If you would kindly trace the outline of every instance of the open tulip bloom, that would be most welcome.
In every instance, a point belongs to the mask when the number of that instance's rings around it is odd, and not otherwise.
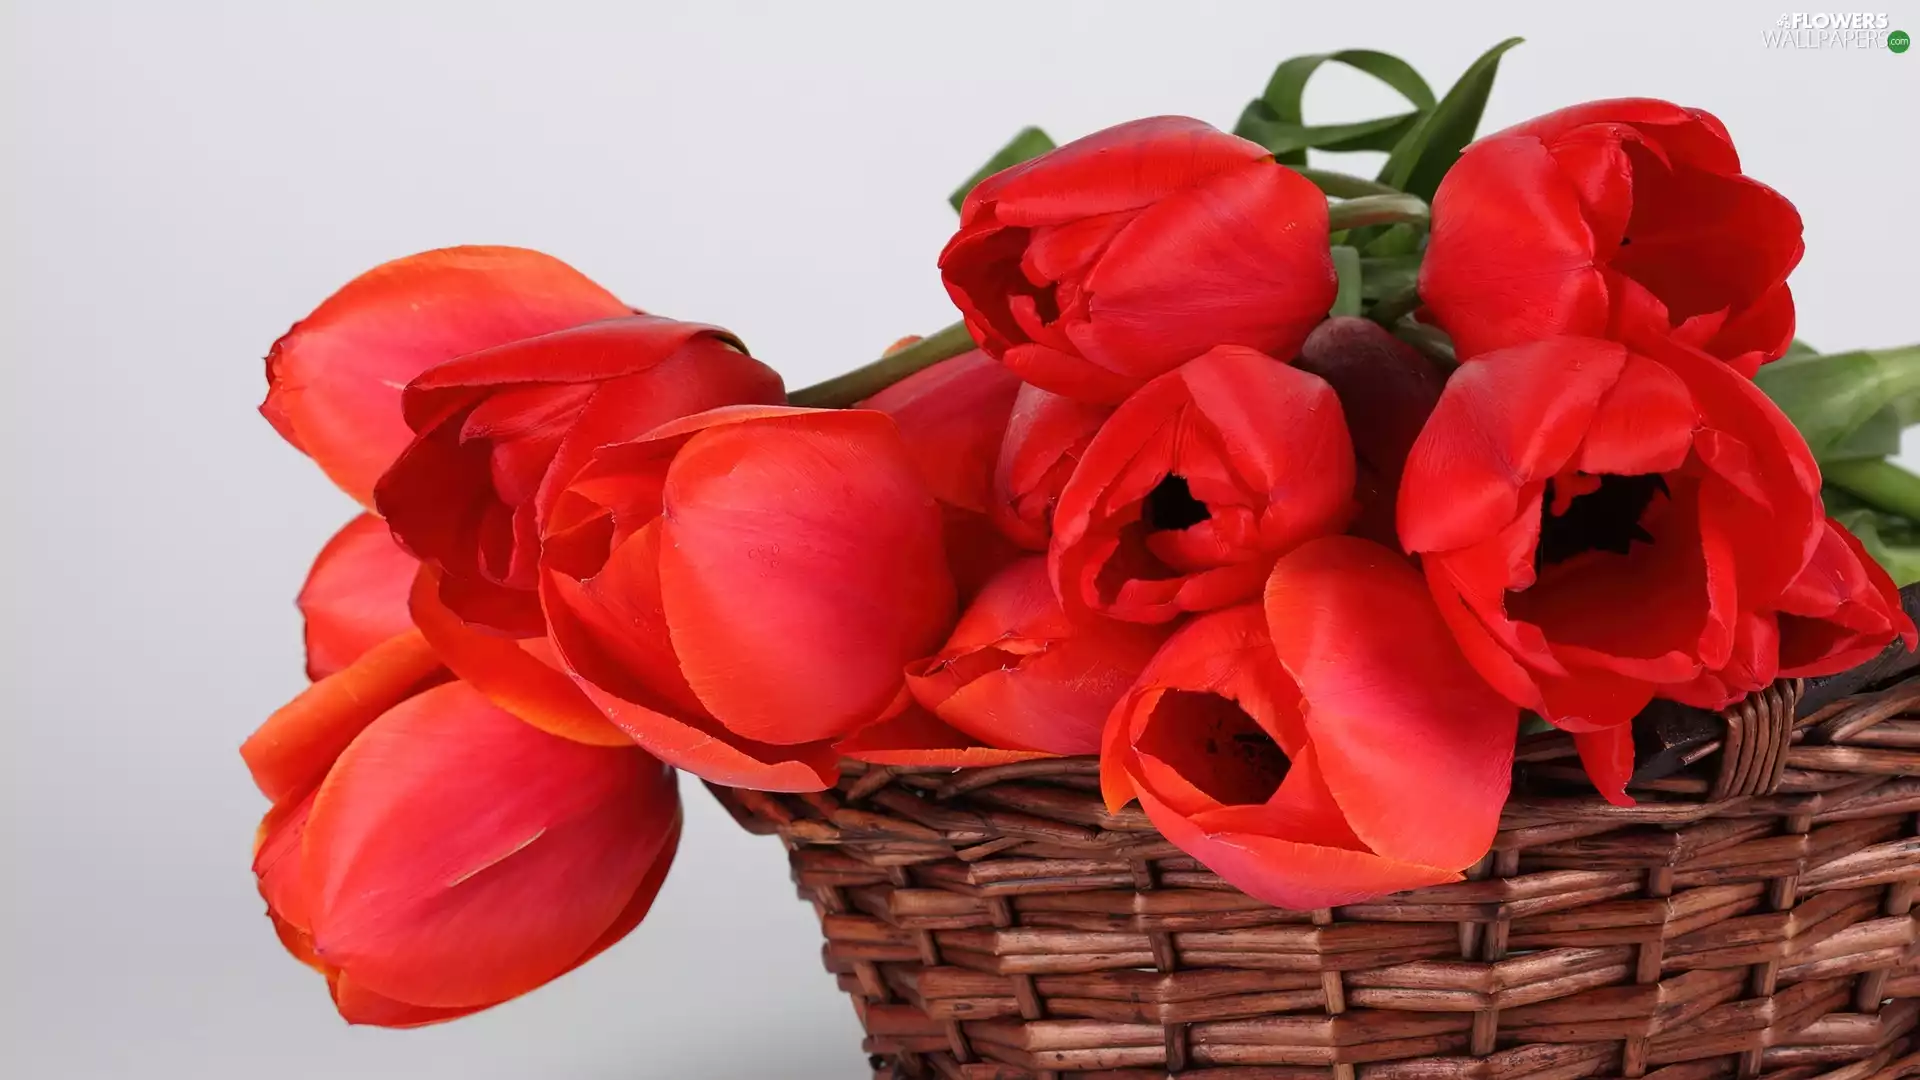
[[[1524,724],[1568,731],[1591,783],[1560,794],[1632,804],[1637,718],[1656,701],[1721,711],[1780,680],[1834,674],[1917,638],[1898,588],[1920,579],[1920,480],[1886,460],[1920,397],[1920,347],[1823,356],[1797,340],[1788,277],[1803,253],[1800,214],[1742,167],[1728,130],[1706,111],[1646,99],[1588,102],[1471,141],[1503,43],[1411,124],[1304,125],[1297,78],[1277,78],[1231,133],[1183,116],[1126,122],[1060,146],[1026,131],[956,195],[957,231],[929,261],[962,318],[847,375],[789,394],[776,370],[727,330],[639,311],[555,258],[511,247],[455,247],[392,261],[350,282],[271,346],[263,415],[365,509],[320,550],[300,595],[310,685],[247,739],[242,755],[268,801],[253,864],[278,939],[319,973],[347,1021],[404,1028],[463,1016],[538,988],[633,932],[663,884],[681,833],[676,770],[725,787],[806,793],[836,785],[844,761],[928,771],[1087,755],[1112,812],[1135,801],[1160,834],[1245,893],[1280,907],[1324,909],[1459,879],[1488,854]],[[1313,148],[1389,150],[1376,180],[1307,168]]]

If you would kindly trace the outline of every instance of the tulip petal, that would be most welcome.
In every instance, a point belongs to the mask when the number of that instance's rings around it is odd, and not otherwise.
[[[1528,486],[1551,478],[1573,457],[1605,394],[1618,380],[1628,355],[1617,343],[1585,338],[1553,338],[1487,354],[1455,371],[1408,458],[1400,494],[1398,525],[1403,544],[1412,552],[1447,551],[1475,544],[1507,527],[1518,515]]]
[[[995,466],[990,514],[1003,533],[1025,548],[1044,551],[1051,533],[1053,512],[1061,491],[1092,438],[1112,410],[1058,395],[1031,385],[1022,385],[1015,398]]]
[[[1103,366],[1144,380],[1171,368],[1164,358],[1192,358],[1220,345],[1237,345],[1290,358],[1332,304],[1338,285],[1327,243],[1327,202],[1309,181],[1282,165],[1262,165],[1228,171],[1166,197],[1140,213],[1111,243],[1083,286],[1090,295],[1088,322],[1067,324],[1065,331],[1083,356]]]
[[[400,413],[401,388],[431,366],[480,349],[626,313],[631,309],[567,265],[537,252],[507,247],[457,247],[426,252],[384,264],[350,282],[275,343],[266,360],[269,393],[260,410],[288,441],[314,459],[335,483],[365,506],[372,507],[374,483],[413,437]]]
[[[1266,587],[1265,609],[1276,655],[1303,695],[1303,722],[1329,788],[1357,837],[1379,855],[1434,866],[1462,868],[1480,859],[1492,841],[1509,786],[1519,710],[1484,683],[1463,657],[1418,572],[1389,549],[1357,538],[1333,537],[1308,542],[1279,561]]]
[[[1106,620],[1069,618],[1052,592],[1043,558],[1031,555],[996,575],[964,613],[944,647],[935,656],[907,667],[907,685],[921,704],[949,724],[990,746],[1068,754],[1095,754],[1108,713],[1166,637],[1166,630]]]
[[[395,543],[385,522],[372,514],[360,514],[334,535],[320,551],[296,601],[304,617],[308,677],[316,681],[345,667],[374,646],[412,627],[406,603],[419,564]]]
[[[661,596],[680,670],[709,712],[742,737],[790,745],[836,738],[877,719],[903,690],[902,666],[936,646],[954,607],[954,590],[942,549],[940,516],[890,420],[876,411],[806,411],[751,420],[717,411],[675,453],[665,483],[660,570]],[[648,437],[652,443],[682,437],[672,424]]]
[[[1018,376],[977,349],[916,372],[858,405],[893,416],[912,458],[934,496],[947,505],[983,514],[988,510],[994,465],[1017,393],[1022,385]]]
[[[409,1029],[441,1023],[472,1014],[497,1003],[476,1006],[440,1008],[415,1005],[384,996],[367,989],[357,980],[343,972],[336,972],[329,976],[329,989],[338,1014],[350,1024],[399,1029]]]
[[[1194,856],[1230,884],[1253,897],[1285,909],[1312,910],[1359,902],[1389,893],[1459,880],[1459,872],[1384,858],[1371,853],[1295,842],[1247,832],[1207,832],[1142,789],[1138,794],[1144,812],[1167,839]]]
[[[440,660],[421,633],[409,630],[369,650],[347,667],[317,682],[277,711],[243,743],[240,751],[258,788],[276,804],[297,801],[321,782],[339,754],[377,717],[444,673]]]
[[[1419,293],[1464,358],[1559,334],[1599,335],[1607,327],[1609,298],[1603,273],[1595,266],[1595,239],[1584,219],[1581,195],[1539,138],[1524,135],[1486,137],[1469,148],[1447,172],[1434,196],[1432,231],[1419,279]]]
[[[1218,608],[1256,595],[1274,557],[1308,538],[1341,530],[1352,511],[1353,458],[1338,399],[1322,379],[1250,349],[1224,345],[1148,384],[1119,407],[1094,436],[1059,497],[1048,564],[1057,592],[1070,610],[1089,610],[1134,622],[1165,622],[1186,611]],[[1168,483],[1176,483],[1172,516],[1161,515],[1160,494]]]
[[[1838,522],[1828,518],[1816,553],[1783,596],[1780,621],[1780,675],[1791,678],[1832,674],[1859,665],[1879,654],[1896,637],[1912,652],[1919,646],[1913,621],[1901,607],[1901,597],[1890,576],[1868,552],[1858,538]]]
[[[629,700],[581,678],[578,686],[612,723],[629,736],[634,743],[667,764],[690,773],[710,783],[766,791],[807,792],[829,788],[837,781],[839,754],[828,741],[774,746],[743,738],[707,718],[669,714]]]
[[[841,755],[871,764],[915,767],[970,768],[987,767],[1055,756],[1042,751],[1005,749],[985,745],[943,722],[923,708],[910,705],[896,716],[856,731],[836,744],[834,750]]]
[[[313,802],[305,843],[316,952],[371,993],[434,1009],[485,1006],[526,992],[570,969],[619,920],[678,827],[678,802],[671,771],[639,750],[587,746],[544,733],[496,707],[471,687],[456,682],[422,693],[386,712],[343,753]]]
[[[1227,134],[1199,120],[1178,116],[1157,116],[1120,124],[1062,145],[1051,152],[998,173],[977,185],[962,205],[962,224],[970,224],[989,213],[1004,224],[1031,227],[1143,207],[1214,176],[1271,155],[1257,144]]]
[[[450,670],[502,708],[548,734],[586,744],[611,747],[631,746],[632,740],[611,722],[581,693],[567,673],[547,663],[528,649],[526,641],[496,636],[465,624],[439,600],[439,574],[433,567],[422,566],[411,596],[412,618]]]
[[[1584,769],[1600,794],[1611,804],[1631,807],[1636,802],[1624,790],[1632,775],[1634,764],[1634,747],[1630,725],[1622,723],[1574,734],[1574,740]]]

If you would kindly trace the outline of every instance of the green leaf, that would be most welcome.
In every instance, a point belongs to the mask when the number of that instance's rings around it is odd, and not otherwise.
[[[1462,149],[1474,138],[1503,54],[1524,39],[1514,37],[1499,43],[1476,60],[1415,128],[1393,149],[1378,180],[1430,200],[1444,174],[1458,158]]]
[[[1360,315],[1362,308],[1363,276],[1362,262],[1357,249],[1342,245],[1334,245],[1331,249],[1332,258],[1338,277],[1338,285],[1336,297],[1329,312],[1331,317]]]
[[[1880,456],[1898,450],[1897,429],[1903,426],[1920,398],[1920,345],[1897,349],[1867,350],[1826,355],[1810,353],[1792,354],[1761,368],[1754,381],[1788,415],[1822,463]]]
[[[1283,165],[1305,165],[1307,148],[1334,150],[1388,150],[1417,125],[1420,116],[1435,105],[1431,88],[1412,66],[1395,56],[1371,50],[1347,50],[1333,53],[1305,55],[1288,59],[1278,65],[1263,94],[1248,104],[1233,133],[1267,147]],[[1328,62],[1343,64],[1380,80],[1405,98],[1413,108],[1409,113],[1354,123],[1323,125],[1306,125],[1302,105],[1306,85],[1316,71]]]
[[[1019,132],[958,188],[950,196],[949,201],[956,211],[960,210],[966,197],[979,182],[1007,168],[1039,156],[1054,149],[1056,144],[1041,128],[1030,126]]]
[[[1920,524],[1903,516],[1882,511],[1840,489],[1830,486],[1822,492],[1829,514],[1856,535],[1870,554],[1887,570],[1897,585],[1902,587],[1920,581]]]
[[[1371,120],[1340,124],[1304,125],[1271,118],[1263,102],[1255,101],[1248,105],[1235,129],[1235,134],[1259,144],[1274,153],[1277,161],[1290,165],[1304,165],[1308,147],[1332,151],[1389,150],[1417,125],[1421,113],[1409,112]]]

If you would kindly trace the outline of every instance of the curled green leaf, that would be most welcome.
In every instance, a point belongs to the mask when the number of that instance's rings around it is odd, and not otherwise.
[[[1435,104],[1431,88],[1410,64],[1393,55],[1372,50],[1345,50],[1340,52],[1296,56],[1279,64],[1262,95],[1248,104],[1233,133],[1267,147],[1283,165],[1305,165],[1309,148],[1339,151],[1392,149]],[[1380,80],[1405,98],[1412,108],[1408,112],[1361,122],[1319,125],[1306,125],[1302,106],[1306,85],[1316,71],[1329,62],[1345,65]]]

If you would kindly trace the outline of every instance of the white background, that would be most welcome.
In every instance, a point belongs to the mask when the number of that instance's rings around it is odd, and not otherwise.
[[[621,946],[556,985],[482,1016],[418,1033],[349,1029],[331,1013],[321,980],[281,953],[248,873],[249,842],[261,805],[234,750],[250,728],[302,686],[299,626],[291,601],[314,552],[354,508],[256,416],[263,353],[276,336],[352,275],[390,257],[463,241],[526,245],[558,254],[638,306],[733,328],[796,387],[860,363],[899,335],[952,321],[932,263],[954,220],[944,196],[1018,127],[1036,121],[1062,139],[1139,115],[1182,111],[1228,126],[1282,56],[1363,44],[1403,54],[1442,89],[1481,49],[1512,33],[1531,39],[1507,57],[1488,116],[1495,126],[1583,99],[1641,93],[1711,108],[1730,126],[1751,172],[1786,192],[1805,214],[1808,254],[1795,279],[1804,336],[1826,350],[1920,339],[1913,108],[1920,103],[1920,53],[1778,52],[1760,44],[1780,10],[1761,4],[1467,4],[1006,2],[766,3],[45,3],[8,5],[4,67],[4,462],[4,869],[0,869],[0,1073],[22,1080],[81,1078],[778,1078],[849,1080],[866,1076],[853,1015],[820,968],[812,912],[794,899],[778,845],[741,834],[694,783],[682,856],[651,918]],[[1335,70],[1307,98],[1316,119],[1356,119],[1390,106],[1386,92]],[[1890,14],[1920,33],[1920,4]]]

